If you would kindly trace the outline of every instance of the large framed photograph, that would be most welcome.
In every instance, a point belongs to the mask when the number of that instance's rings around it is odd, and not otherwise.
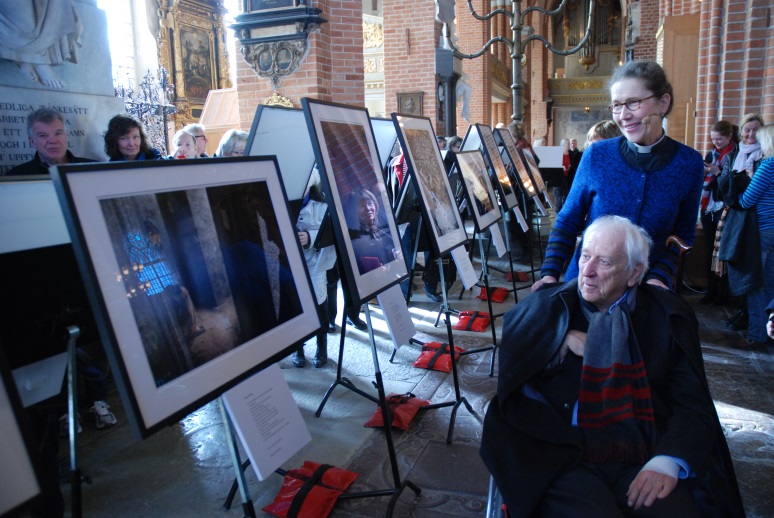
[[[475,123],[475,127],[480,137],[481,143],[481,148],[491,167],[497,180],[496,184],[499,191],[501,204],[506,212],[518,207],[518,201],[510,178],[501,157],[490,126]]]
[[[430,239],[437,257],[440,257],[467,241],[467,236],[446,172],[430,119],[425,118],[411,117],[393,113],[392,118],[418,194],[426,229],[430,231]]]
[[[474,215],[474,219],[478,232],[482,232],[501,218],[501,213],[498,209],[495,195],[482,154],[480,150],[456,152],[456,158],[458,167],[464,180],[463,184],[466,197]]]
[[[251,129],[246,143],[245,154],[251,156],[276,156],[288,198],[291,202],[302,200],[311,173],[315,164],[314,152],[308,132],[305,116],[301,108],[293,108],[259,105],[256,110]]]
[[[529,149],[519,150],[520,154],[532,177],[534,181],[535,186],[539,192],[546,192],[547,187],[534,157]]]
[[[69,165],[53,169],[53,177],[104,343],[134,431],[144,437],[206,403],[246,377],[281,359],[320,328],[315,299],[294,226],[289,216],[285,192],[274,157],[247,157],[201,160]]]
[[[503,145],[504,151],[507,155],[512,165],[521,187],[528,197],[533,197],[539,194],[535,186],[532,177],[521,157],[510,133],[507,129],[499,129],[495,131],[495,135]]]
[[[20,398],[12,375],[3,353],[3,343],[0,341],[0,436],[2,440],[0,444],[0,481],[0,516],[10,515],[11,511],[20,510],[34,498],[40,494],[40,485],[33,458],[35,448],[31,441],[30,431],[27,427]]]
[[[303,98],[302,103],[315,153],[317,163],[332,219],[338,254],[342,267],[350,305],[362,303],[407,277],[407,266],[401,250],[400,237],[390,204],[372,129],[366,109]]]

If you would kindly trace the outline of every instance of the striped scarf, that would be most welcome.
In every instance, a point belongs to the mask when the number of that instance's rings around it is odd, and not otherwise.
[[[706,212],[709,202],[711,194],[710,186],[715,179],[715,175],[709,171],[705,176],[702,193],[701,202],[701,211],[702,213]],[[711,163],[721,168],[722,171],[722,163],[724,158],[734,149],[735,145],[733,141],[721,151],[716,148],[711,151],[712,159]]]
[[[632,332],[629,311],[633,308],[637,288],[633,288],[608,311],[596,311],[581,299],[581,307],[589,322],[584,355],[578,405],[578,426],[584,433],[586,443],[585,460],[592,463],[616,463],[621,462],[644,463],[652,456],[656,435],[650,388],[644,363],[636,338]]]

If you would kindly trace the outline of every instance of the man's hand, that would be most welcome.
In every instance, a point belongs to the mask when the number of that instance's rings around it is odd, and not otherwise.
[[[656,500],[665,498],[673,491],[677,484],[677,479],[673,477],[657,472],[649,470],[641,470],[630,485],[626,495],[628,505],[636,510],[640,509],[643,505],[649,508]]]
[[[646,283],[655,286],[665,289],[665,290],[669,290],[669,288],[661,281],[657,279],[653,278],[646,281]]]
[[[533,284],[531,288],[531,292],[535,292],[538,288],[544,284],[555,283],[557,282],[557,279],[551,276],[546,276],[541,279]]]
[[[572,351],[576,355],[580,357],[584,356],[586,338],[587,334],[583,332],[575,330],[570,330],[565,337],[560,352],[561,359],[563,360],[568,350]]]
[[[309,243],[309,236],[308,232],[304,231],[302,232],[298,232],[298,237],[299,241],[303,248],[307,248],[307,247]]]

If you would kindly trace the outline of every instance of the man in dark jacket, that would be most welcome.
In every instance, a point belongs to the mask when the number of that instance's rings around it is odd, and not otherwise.
[[[9,171],[6,175],[10,176],[27,175],[47,175],[49,166],[85,162],[94,162],[90,159],[74,156],[68,149],[68,142],[67,135],[64,125],[64,117],[58,112],[46,106],[30,113],[27,118],[27,127],[30,145],[37,151],[32,160],[21,164]]]
[[[688,516],[744,516],[733,467],[705,377],[695,315],[684,301],[667,290],[641,283],[647,269],[650,240],[644,230],[622,217],[606,216],[598,219],[585,231],[577,280],[540,289],[509,311],[504,322],[497,395],[488,407],[480,452],[507,504],[510,517]]]

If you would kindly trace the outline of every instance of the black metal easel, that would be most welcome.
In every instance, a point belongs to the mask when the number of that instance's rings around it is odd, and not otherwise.
[[[76,342],[81,330],[76,326],[68,326],[66,330],[67,336],[67,350],[68,364],[67,373],[68,401],[69,458],[70,462],[71,504],[72,508],[71,512],[72,518],[80,518],[82,514],[82,482],[92,483],[88,476],[83,475],[78,464],[77,449],[77,424],[78,417],[77,400],[77,379]]]
[[[443,271],[442,258],[438,258],[438,263],[443,296],[442,311],[445,315],[445,319],[447,331],[448,339],[449,352],[451,356],[451,362],[454,388],[455,392],[455,400],[428,405],[420,408],[421,411],[425,411],[439,408],[452,407],[452,411],[447,436],[447,443],[452,444],[456,414],[461,404],[464,404],[471,414],[476,415],[475,411],[467,400],[461,393],[454,346],[453,332],[451,322],[451,311],[448,304],[446,285]],[[412,339],[412,343],[423,345],[420,341]]]

